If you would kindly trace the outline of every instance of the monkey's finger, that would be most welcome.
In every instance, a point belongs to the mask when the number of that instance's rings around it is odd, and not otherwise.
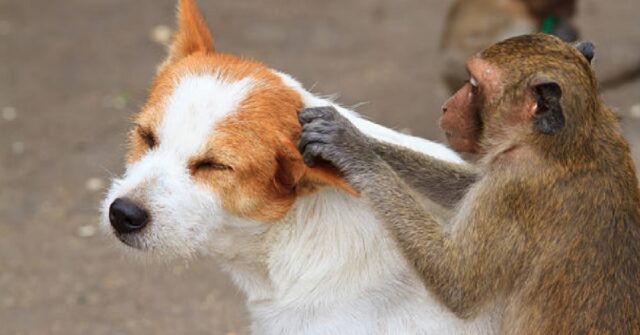
[[[335,108],[328,106],[324,107],[314,107],[303,109],[298,115],[299,122],[303,125],[312,121],[319,118],[323,119],[328,121],[333,120],[333,112],[335,112]]]
[[[325,106],[321,107],[312,108],[314,109],[314,113],[316,113],[317,117],[328,121],[332,121],[336,118],[334,117],[339,114],[336,109],[332,106]]]
[[[311,143],[316,143],[325,144],[330,143],[331,138],[328,135],[319,133],[311,132],[306,132],[301,135],[297,148],[300,152],[304,152],[307,145]]]
[[[322,156],[324,144],[316,143],[309,143],[305,148],[302,155],[303,155],[303,159],[306,165],[310,167],[314,167],[315,165],[315,159],[318,158],[326,158]]]
[[[321,119],[317,119],[310,123],[303,125],[302,132],[305,133],[309,133],[314,132],[312,133],[328,134],[332,133],[338,129],[339,125],[335,122],[326,121]]]
[[[308,108],[304,109],[298,114],[298,118],[301,124],[303,125],[312,122],[317,119],[320,118],[323,113],[321,107],[315,107],[311,108]]]

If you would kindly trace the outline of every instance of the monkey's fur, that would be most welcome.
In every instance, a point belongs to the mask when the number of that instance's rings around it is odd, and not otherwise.
[[[488,73],[487,78],[478,78],[478,89],[467,86],[444,106],[443,127],[454,150],[477,152],[482,157],[475,166],[447,163],[367,138],[332,108],[306,109],[299,115],[303,128],[299,147],[309,165],[320,159],[329,161],[341,171],[348,182],[369,200],[425,283],[449,308],[462,317],[471,317],[488,310],[501,315],[499,330],[505,334],[640,334],[640,198],[637,179],[627,144],[621,135],[614,114],[603,105],[597,93],[597,83],[587,59],[576,49],[553,37],[537,34],[510,39],[490,47],[469,62],[470,71]],[[452,218],[445,226],[425,212],[405,183],[445,206],[456,208]],[[477,113],[479,119],[471,126],[444,122],[459,114]],[[469,143],[468,138],[477,138],[477,143]],[[457,98],[468,103],[454,103]]]

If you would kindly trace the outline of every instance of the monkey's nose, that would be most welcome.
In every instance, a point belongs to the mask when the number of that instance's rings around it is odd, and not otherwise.
[[[118,233],[123,234],[135,232],[141,230],[148,222],[149,216],[146,210],[126,198],[118,198],[110,205],[109,212],[109,218],[112,226]]]
[[[442,111],[443,115],[444,114],[446,113],[448,109],[446,104],[441,107]]]

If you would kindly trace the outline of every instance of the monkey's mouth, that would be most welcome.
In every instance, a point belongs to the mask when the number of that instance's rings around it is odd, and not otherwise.
[[[445,132],[445,136],[447,137],[447,141],[450,147],[454,150],[460,153],[464,152],[466,153],[470,153],[474,154],[478,152],[477,142],[474,138],[460,134],[457,134],[449,132]]]
[[[466,140],[466,139],[463,135],[457,134],[450,132],[445,131],[445,135],[448,140]]]

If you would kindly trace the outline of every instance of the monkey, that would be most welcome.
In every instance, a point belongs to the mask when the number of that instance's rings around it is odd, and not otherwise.
[[[563,19],[570,19],[575,15],[577,2],[576,0],[524,0],[524,2],[532,16],[536,18],[539,24],[542,24],[545,19],[549,17],[553,17]],[[574,38],[565,38],[565,36],[559,36],[556,33],[555,35],[568,42],[573,42],[578,37],[577,35],[571,36]]]
[[[440,51],[443,70],[441,74],[443,83],[451,93],[455,92],[468,76],[464,70],[464,63],[467,58],[490,45],[510,37],[534,33],[539,31],[555,35],[568,42],[575,42],[581,34],[573,22],[576,15],[577,0],[456,0],[449,9],[440,41]],[[602,41],[608,51],[607,57],[600,59],[595,68],[599,82],[599,87],[602,92],[619,87],[640,76],[640,49],[636,40],[628,40],[623,43],[619,41]]]
[[[463,70],[466,58],[494,43],[510,37],[542,31],[558,36],[568,42],[574,42],[579,36],[578,31],[571,22],[575,12],[576,0],[471,0],[458,0],[451,5],[447,14],[440,44],[442,58],[444,62],[442,78],[450,92],[455,92],[466,78],[466,74]]]
[[[492,45],[466,62],[470,77],[467,83],[444,104],[441,125],[452,150],[477,154],[480,158],[473,164],[448,163],[368,138],[333,108],[311,108],[299,112],[299,120],[303,127],[298,146],[307,164],[330,163],[338,169],[347,182],[369,202],[425,285],[448,308],[462,318],[469,318],[491,312],[498,316],[497,327],[502,334],[640,334],[640,192],[628,145],[620,133],[615,115],[603,103],[598,94],[597,81],[590,65],[594,53],[592,43],[583,43],[575,47],[549,35],[535,34],[512,38]],[[421,207],[410,185],[455,213],[447,223],[439,222]]]

